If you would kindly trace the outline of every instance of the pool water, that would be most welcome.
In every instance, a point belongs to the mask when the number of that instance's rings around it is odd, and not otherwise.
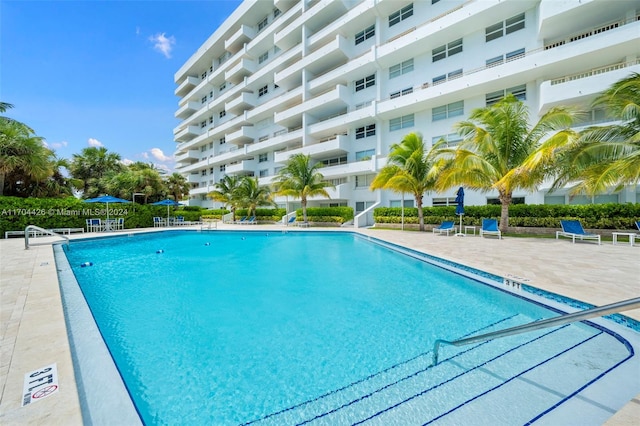
[[[629,355],[626,346],[597,328],[579,324],[545,330],[470,347],[444,350],[438,367],[431,366],[431,349],[436,338],[451,340],[559,315],[552,311],[457,274],[420,261],[350,233],[210,232],[179,231],[72,242],[66,255],[102,335],[142,419],[147,424],[359,424],[425,424],[431,422],[455,424],[478,394],[488,393],[494,387],[512,386],[533,374],[537,383],[546,379],[534,366],[551,362],[569,350],[590,361],[575,380],[566,382],[562,395],[531,397],[533,407],[524,413],[520,424],[533,419],[596,376],[624,361]],[[591,345],[596,345],[606,362],[592,359]],[[495,414],[500,417],[504,402],[496,401]]]

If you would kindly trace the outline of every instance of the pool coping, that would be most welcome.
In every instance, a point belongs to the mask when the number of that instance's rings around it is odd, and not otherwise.
[[[31,361],[32,368],[23,366],[16,357],[17,354],[30,353],[34,352],[33,336],[23,336],[34,332],[29,327],[35,313],[41,313],[43,287],[53,287],[54,291],[53,301],[50,297],[45,300],[54,313],[47,316],[55,323],[64,322],[55,268],[53,264],[53,252],[49,246],[41,246],[30,249],[27,256],[17,256],[29,259],[27,267],[30,271],[26,274],[21,270],[27,284],[22,283],[20,288],[22,292],[15,304],[7,324],[3,325],[2,390],[0,421],[9,423],[19,418],[21,423],[38,423],[45,419],[64,419],[65,424],[82,424],[77,394],[76,385],[71,386],[76,380],[70,361],[70,352],[65,352],[64,346],[69,347],[65,327],[62,341],[58,338],[50,341],[52,354],[61,351],[59,362],[61,390],[55,395],[28,407],[21,408],[14,393],[19,394],[22,384],[22,379],[25,372],[40,367],[45,361]],[[20,240],[3,241],[0,244],[0,254],[3,260],[3,287],[7,287],[8,277],[4,274],[17,272],[6,267],[7,250],[15,251],[22,245]],[[631,408],[621,410],[618,423],[612,418],[610,424],[627,424],[625,418],[633,419],[639,405],[637,396],[627,405]],[[380,231],[344,229],[320,229],[326,232],[345,231],[373,235],[377,238],[381,238]],[[315,231],[319,229],[293,230],[283,227],[260,227],[259,231],[275,229],[288,232],[304,232]],[[17,333],[9,349],[4,343],[11,333]],[[73,239],[110,236],[115,234],[77,236]],[[254,231],[245,227],[227,227],[230,230]],[[153,232],[165,229],[142,229],[134,232]],[[426,233],[420,233],[418,237],[429,239]],[[387,237],[392,234],[385,230],[382,236]],[[7,322],[4,314],[2,322]],[[572,248],[568,242],[567,250]],[[391,231],[399,234],[403,231]]]

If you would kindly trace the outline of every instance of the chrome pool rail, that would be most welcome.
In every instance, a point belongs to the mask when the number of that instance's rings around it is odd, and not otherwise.
[[[433,351],[433,366],[438,365],[438,354],[440,345],[444,344],[458,347],[475,343],[487,341],[508,336],[571,323],[591,318],[604,316],[610,314],[640,308],[640,297],[614,303],[577,312],[546,319],[492,332],[453,341],[449,341],[441,339],[437,339],[434,344]]]
[[[37,231],[38,233],[50,235],[51,236],[63,238],[66,242],[67,246],[69,245],[69,238],[63,235],[57,233],[53,231],[49,230],[33,225],[29,225],[24,229],[25,241],[25,249],[29,249],[30,246],[41,245],[48,243],[30,243],[29,238],[31,231]]]

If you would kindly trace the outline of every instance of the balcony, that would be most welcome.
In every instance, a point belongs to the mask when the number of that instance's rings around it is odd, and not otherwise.
[[[189,183],[199,183],[201,179],[201,177],[200,173],[191,173],[186,177],[186,181]]]
[[[256,97],[254,93],[248,92],[242,92],[239,96],[233,99],[228,101],[225,105],[225,110],[235,115],[240,114],[246,110],[254,108],[256,104]]]
[[[242,24],[238,30],[227,39],[225,41],[225,50],[231,52],[235,52],[241,48],[242,48],[244,44],[252,40],[255,36],[256,32],[252,27]]]
[[[245,145],[245,149],[247,149],[247,153],[255,153],[274,150],[279,150],[292,145],[301,145],[303,132],[302,128],[296,128],[298,129],[293,129],[276,132],[268,138],[257,142],[251,145]]]
[[[579,104],[584,102],[588,102],[596,95],[604,91],[610,87],[612,81],[617,81],[625,77],[634,72],[640,72],[640,60],[636,60],[629,62],[623,62],[584,71],[584,72],[561,77],[556,79],[545,81],[540,85],[540,114],[555,106],[570,104]]]
[[[324,135],[333,133],[338,134],[347,132],[352,127],[370,122],[376,115],[376,105],[373,101],[369,103],[355,108],[351,108],[346,112],[332,116],[327,117],[321,121],[308,126],[308,132],[310,136],[320,137]]]
[[[230,164],[226,166],[225,174],[229,175],[253,175],[255,170],[256,164],[256,160],[252,159],[250,160],[242,160],[234,164]]]
[[[330,199],[335,200],[349,200],[352,198],[353,190],[352,188],[353,184],[348,182],[335,186],[335,188],[328,188],[326,189]],[[318,199],[324,199],[323,197]]]
[[[274,7],[278,8],[283,14],[285,12],[295,5],[297,1],[295,0],[274,0]]]
[[[198,150],[187,150],[189,151],[179,154],[176,155],[175,158],[176,163],[187,162],[189,162],[189,160],[193,160],[195,161],[199,160],[200,156],[200,151]]]
[[[191,115],[201,107],[201,103],[192,101],[190,101],[185,104],[178,109],[174,115],[175,117],[180,119],[184,119],[190,116]]]
[[[255,136],[255,128],[252,126],[243,126],[238,130],[228,134],[225,139],[227,143],[230,143],[235,145],[242,146],[248,144],[253,143]]]
[[[188,76],[177,87],[174,92],[175,95],[182,97],[199,84],[200,80],[198,77],[192,76]]]
[[[250,75],[255,72],[256,66],[254,61],[246,58],[242,58],[237,64],[228,69],[225,73],[225,80],[234,84],[237,84],[243,81],[245,77]]]
[[[345,135],[336,135],[317,143],[275,153],[274,160],[277,163],[285,163],[289,157],[296,154],[308,155],[312,158],[318,159],[345,154],[349,151],[349,138]]]
[[[337,34],[334,40],[319,48],[306,56],[299,61],[279,72],[275,73],[274,78],[275,83],[284,87],[289,87],[301,80],[301,74],[303,69],[312,74],[318,74],[335,68],[346,61],[349,56],[349,44],[346,38]]]
[[[187,126],[181,130],[175,133],[174,140],[180,142],[184,142],[189,141],[195,137],[201,134],[202,130],[199,126],[191,125],[193,126]]]

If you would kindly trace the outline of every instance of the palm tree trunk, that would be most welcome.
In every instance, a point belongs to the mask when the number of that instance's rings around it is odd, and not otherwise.
[[[415,197],[416,204],[418,209],[419,225],[419,229],[420,231],[424,231],[424,219],[422,203],[423,199],[422,195],[420,195]]]
[[[512,192],[504,193],[500,190],[499,198],[501,205],[501,212],[500,225],[499,227],[501,232],[506,232],[507,228],[509,225],[509,206],[512,200]]]
[[[0,196],[4,195],[3,194],[5,178],[5,173],[0,173]]]
[[[305,198],[301,198],[301,202],[303,213],[303,220],[305,224],[307,221],[307,199]]]

